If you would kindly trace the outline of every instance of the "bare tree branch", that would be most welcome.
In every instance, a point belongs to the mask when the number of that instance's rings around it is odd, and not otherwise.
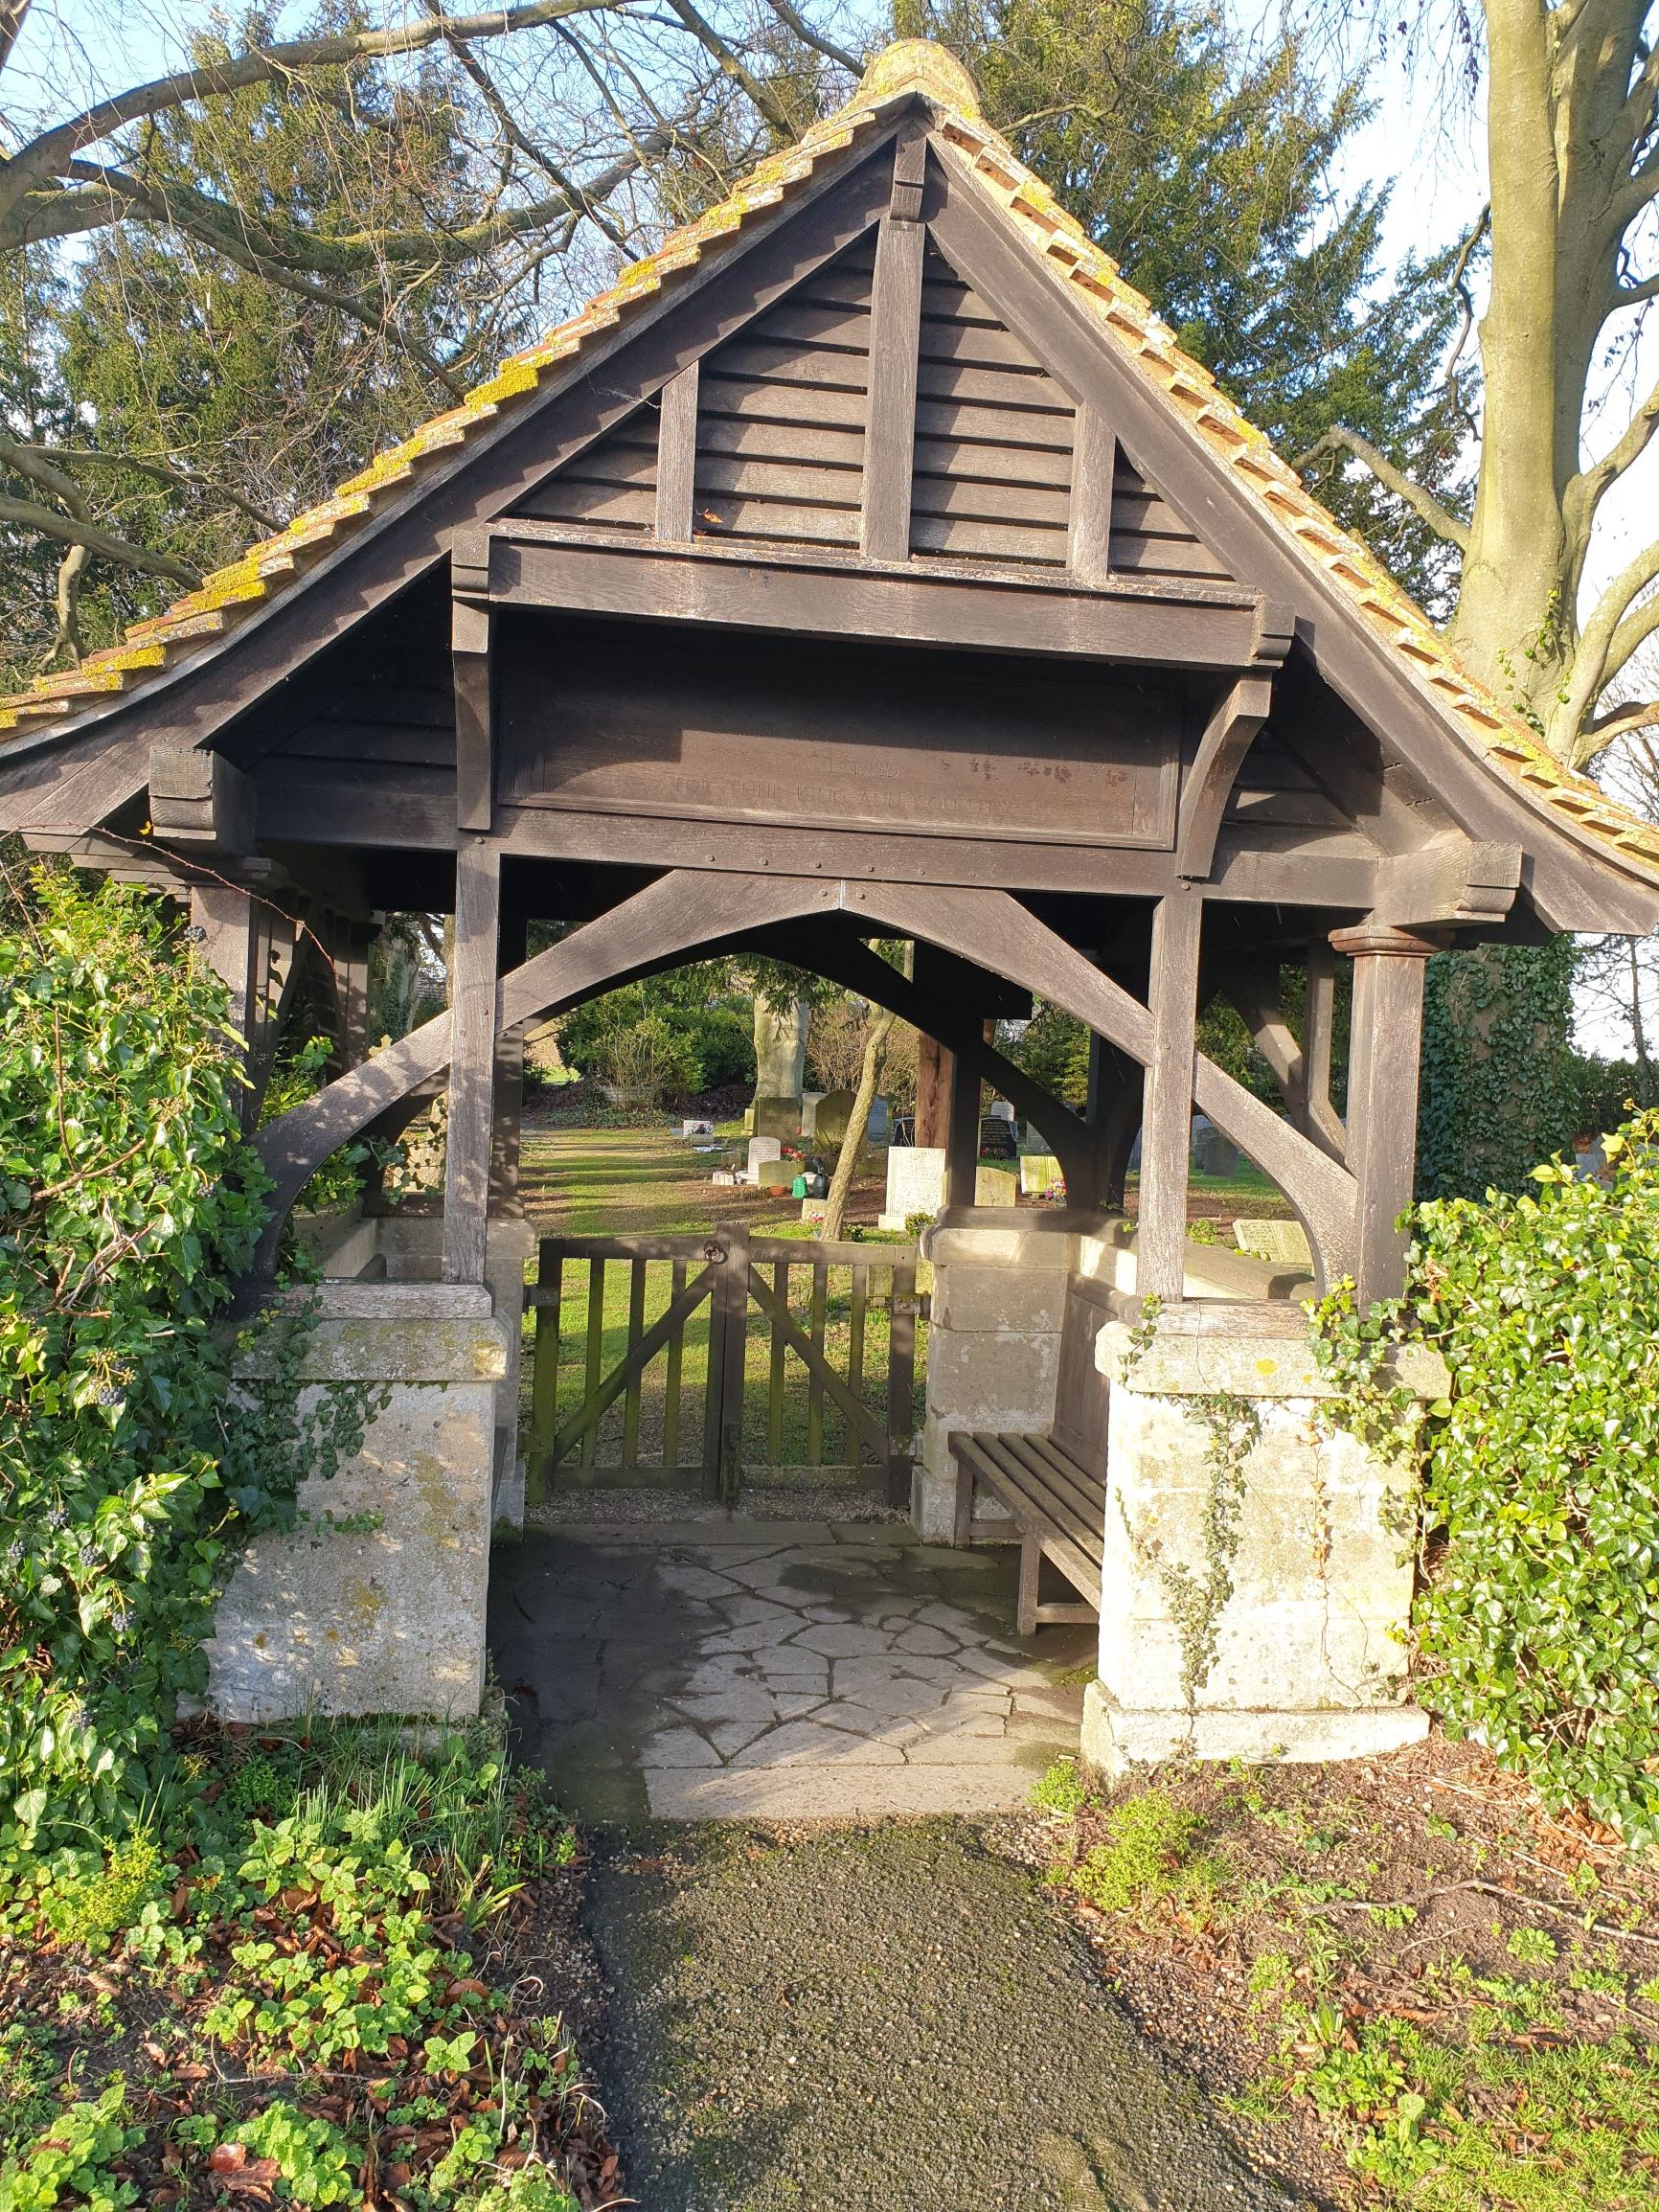
[[[790,0],[766,0],[772,11],[804,44],[841,66],[856,78],[862,73],[863,63],[857,57],[825,37],[815,31]]]
[[[586,12],[615,10],[626,0],[520,0],[520,5],[452,18],[423,15],[385,29],[336,34],[255,46],[223,60],[175,72],[101,101],[38,134],[0,166],[0,215],[8,213],[23,195],[62,173],[77,153],[106,139],[125,125],[196,102],[312,71],[422,51],[452,34],[472,41],[500,37]]]
[[[667,0],[667,5],[716,61],[720,71],[749,98],[757,109],[786,140],[794,136],[793,123],[769,87],[753,74],[689,0]]]
[[[181,560],[125,538],[86,518],[64,514],[31,501],[0,494],[0,523],[34,530],[60,543],[84,546],[91,554],[144,572],[162,576],[193,588],[201,583],[201,573]]]
[[[78,161],[71,166],[78,179],[98,186],[146,218],[186,232],[248,272],[280,288],[343,314],[398,347],[447,394],[459,400],[464,389],[424,346],[400,330],[383,303],[362,301],[258,251],[243,238],[234,220],[221,218],[214,203],[198,193],[187,195],[187,205],[178,205],[125,172]],[[197,207],[216,209],[213,221],[199,218]]]
[[[255,504],[230,485],[196,472],[125,452],[106,452],[89,448],[49,447],[23,445],[10,448],[21,467],[25,456],[47,462],[128,469],[161,483],[223,500],[269,535],[283,528],[283,520]]]
[[[1617,738],[1631,734],[1640,729],[1659,727],[1659,700],[1645,700],[1621,703],[1609,708],[1593,718],[1586,726],[1584,735],[1591,753],[1599,752]]]
[[[1580,625],[1569,677],[1549,718],[1552,736],[1561,741],[1553,746],[1562,757],[1582,758],[1582,729],[1600,694],[1619,673],[1638,646],[1659,627],[1659,594],[1631,610],[1642,592],[1659,577],[1659,540],[1641,551],[1616,575]]]
[[[30,0],[0,0],[0,71],[4,70],[19,36],[29,10]]]
[[[1379,482],[1417,513],[1438,536],[1466,552],[1469,543],[1469,528],[1428,491],[1404,473],[1366,439],[1344,425],[1334,425],[1290,465],[1300,473],[1306,473],[1323,454],[1342,449],[1359,460]]]
[[[1587,537],[1590,523],[1605,491],[1639,460],[1659,429],[1659,382],[1655,383],[1634,413],[1625,432],[1603,458],[1569,481],[1562,494],[1563,513],[1571,526]]]

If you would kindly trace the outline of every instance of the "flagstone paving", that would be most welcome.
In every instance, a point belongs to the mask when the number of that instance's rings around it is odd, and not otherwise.
[[[1022,1804],[1037,1772],[1079,1741],[1082,1671],[1094,1649],[1092,1630],[1048,1629],[1024,1648],[1011,1632],[1015,1560],[1011,1547],[966,1551],[925,1546],[901,1523],[784,1523],[731,1520],[536,1529],[499,1548],[492,1566],[491,1646],[518,1729],[520,1754],[546,1768],[568,1810],[586,1819],[745,1817],[866,1819],[891,1814],[993,1812]]]

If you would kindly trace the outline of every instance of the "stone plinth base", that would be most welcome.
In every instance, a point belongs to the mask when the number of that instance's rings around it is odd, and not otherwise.
[[[336,1533],[311,1526],[258,1538],[247,1547],[219,1604],[210,1643],[209,1706],[227,1721],[261,1722],[320,1714],[389,1713],[461,1718],[477,1714],[483,1688],[496,1390],[507,1366],[506,1336],[485,1287],[369,1282],[324,1284],[301,1375],[303,1402],[344,1381],[379,1384],[389,1397],[369,1425],[360,1453],[332,1478],[307,1481],[298,1502],[312,1515],[381,1516],[371,1533]]]
[[[1413,1584],[1411,1471],[1383,1461],[1326,1414],[1334,1388],[1318,1367],[1300,1314],[1281,1307],[1257,1326],[1247,1312],[1188,1304],[1162,1308],[1149,1342],[1127,1323],[1110,1322],[1096,1338],[1096,1365],[1111,1378],[1099,1672],[1085,1720],[1084,1755],[1107,1771],[1163,1757],[1333,1759],[1390,1749],[1421,1737],[1427,1722],[1407,1701],[1405,1641]],[[1419,1347],[1398,1355],[1392,1379],[1421,1397],[1441,1396],[1446,1385],[1443,1363]]]
[[[1414,1706],[1302,1711],[1180,1710],[1169,1711],[1130,1710],[1115,1705],[1098,1679],[1086,1687],[1080,1750],[1085,1765],[1110,1780],[1136,1767],[1179,1757],[1219,1761],[1310,1763],[1352,1759],[1390,1752],[1422,1740],[1428,1732],[1428,1714]]]

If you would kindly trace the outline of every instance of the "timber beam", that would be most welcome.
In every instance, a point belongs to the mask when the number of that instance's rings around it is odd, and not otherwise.
[[[679,545],[576,531],[558,523],[513,517],[487,529],[489,604],[758,630],[782,630],[798,637],[855,637],[971,650],[1070,656],[1178,670],[1271,671],[1290,643],[1262,595],[1235,586],[1122,579],[1087,587],[1072,577],[1013,576],[930,561],[923,569],[899,552],[877,558],[768,546],[763,557],[741,547]],[[887,547],[896,524],[879,504],[879,543]]]
[[[196,749],[156,745],[149,755],[149,814],[153,832],[162,842],[204,855],[239,858],[253,852],[256,833],[256,792],[252,781],[221,754]]]
[[[1510,912],[1521,884],[1522,852],[1518,844],[1479,841],[1455,833],[1439,838],[1414,853],[1394,856],[1379,867],[1370,925],[1405,931],[1499,924]]]

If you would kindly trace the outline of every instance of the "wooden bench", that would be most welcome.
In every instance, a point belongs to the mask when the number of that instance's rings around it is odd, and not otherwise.
[[[1007,1540],[1011,1531],[1008,1519],[975,1518],[975,1491],[982,1487],[1005,1503],[1021,1547],[1016,1620],[1018,1635],[1031,1636],[1039,1625],[1086,1623],[1098,1619],[1102,1564],[1106,1478],[1106,1427],[1110,1382],[1095,1366],[1095,1339],[1102,1326],[1115,1316],[1107,1286],[1078,1277],[1067,1286],[1055,1417],[1046,1434],[950,1431],[947,1441],[957,1471],[954,1541],[965,1546],[978,1540]],[[1082,1602],[1045,1600],[1038,1593],[1043,1560],[1047,1559],[1080,1595]]]

